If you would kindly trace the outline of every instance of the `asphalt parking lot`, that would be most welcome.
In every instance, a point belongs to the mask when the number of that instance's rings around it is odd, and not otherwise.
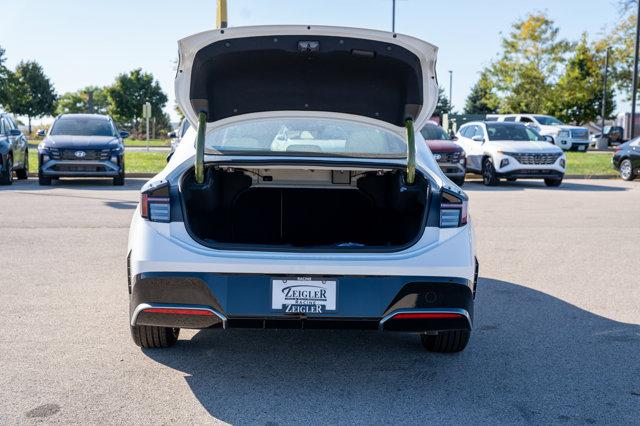
[[[183,332],[176,347],[166,351],[139,350],[129,337],[125,261],[128,227],[143,180],[131,180],[123,188],[113,188],[108,181],[66,181],[44,188],[32,180],[0,189],[2,252],[0,267],[0,371],[0,423],[201,423],[216,422],[264,424],[321,423],[419,423],[458,424],[500,423],[637,424],[640,412],[640,183],[615,180],[568,180],[560,188],[548,189],[540,182],[518,182],[489,189],[477,183],[467,184],[479,251],[480,273],[474,329],[467,351],[452,356],[424,352],[414,335],[342,331],[248,331],[244,330]]]

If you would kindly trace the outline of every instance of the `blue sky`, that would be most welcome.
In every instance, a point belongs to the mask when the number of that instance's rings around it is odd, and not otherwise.
[[[179,38],[215,27],[216,0],[184,0],[178,1],[154,0],[56,0],[14,0],[5,2],[1,8],[0,45],[5,48],[9,66],[13,67],[20,59],[33,59],[41,63],[59,93],[75,90],[87,85],[104,85],[112,83],[116,74],[140,67],[154,74],[170,97],[167,109],[173,116],[173,66]],[[613,26],[618,18],[614,0],[397,0],[396,31],[424,39],[439,47],[438,71],[440,82],[448,92],[448,70],[454,71],[453,104],[460,110],[468,93],[478,76],[478,71],[496,56],[500,48],[500,34],[509,32],[511,23],[530,12],[545,11],[560,28],[562,37],[577,39],[585,30],[593,39],[606,27]],[[316,24],[350,26],[387,30],[391,29],[391,0],[229,0],[229,26],[268,24]]]

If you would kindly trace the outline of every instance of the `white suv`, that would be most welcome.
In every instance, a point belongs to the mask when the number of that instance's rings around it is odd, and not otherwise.
[[[514,181],[520,178],[529,179],[544,179],[546,186],[560,186],[564,175],[566,164],[566,157],[562,150],[548,142],[534,129],[519,123],[489,122],[470,122],[460,127],[455,142],[465,150],[467,159],[467,171],[482,174],[484,184],[489,186],[497,184],[500,178],[505,178],[509,181]]]
[[[487,120],[493,120],[501,122],[517,122],[526,124],[536,129],[542,136],[550,136],[555,144],[564,150],[572,150],[586,152],[589,145],[589,130],[585,127],[566,125],[556,118],[548,115],[530,114],[507,114],[505,115],[487,115]]]

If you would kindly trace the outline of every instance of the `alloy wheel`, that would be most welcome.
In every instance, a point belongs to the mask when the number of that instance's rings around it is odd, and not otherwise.
[[[630,179],[630,178],[632,174],[632,166],[630,160],[626,159],[622,161],[620,168],[620,175],[624,180]]]

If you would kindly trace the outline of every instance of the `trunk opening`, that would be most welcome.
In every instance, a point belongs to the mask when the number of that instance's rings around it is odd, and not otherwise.
[[[399,250],[416,242],[422,234],[425,224],[429,187],[425,179],[417,173],[415,185],[406,185],[402,171],[396,170],[382,171],[274,169],[232,169],[207,166],[203,184],[196,184],[193,170],[186,172],[180,185],[186,226],[192,237],[202,244],[215,248],[236,249],[250,249],[255,248],[341,250]]]

